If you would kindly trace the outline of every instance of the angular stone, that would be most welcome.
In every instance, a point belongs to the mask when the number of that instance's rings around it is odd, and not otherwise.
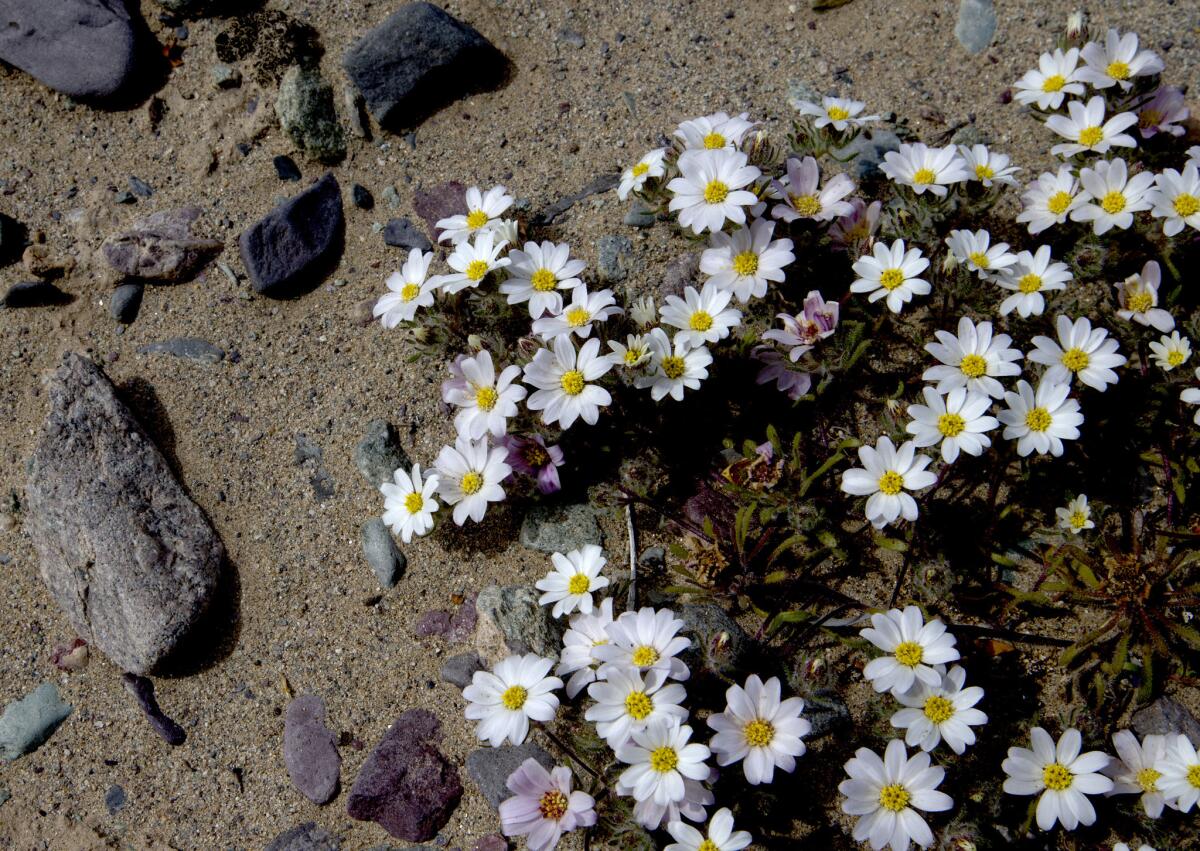
[[[356,466],[372,487],[378,489],[382,484],[392,482],[395,470],[403,468],[407,471],[411,468],[411,462],[401,446],[398,433],[394,426],[385,420],[375,419],[368,423],[364,436],[355,446],[353,459]]]
[[[149,436],[116,395],[114,387],[98,366],[80,354],[68,353],[47,383],[50,411],[27,467],[27,529],[39,554],[43,580],[80,635],[124,670],[141,674],[155,669],[187,636],[213,599],[225,557],[223,546],[202,511],[192,501]]]
[[[109,236],[101,246],[106,260],[114,269],[129,277],[166,282],[177,282],[189,279],[206,263],[222,251],[224,244],[218,240],[199,238],[192,235],[192,225],[203,211],[196,205],[155,213],[137,222],[126,232]]]
[[[28,281],[14,284],[5,295],[2,302],[4,307],[12,309],[18,308],[39,307],[62,305],[70,303],[73,299],[70,295],[53,284],[46,281]]]
[[[314,822],[307,822],[284,832],[280,834],[266,847],[265,851],[338,851],[340,846],[338,841],[326,831]]]
[[[597,274],[600,281],[604,283],[618,283],[624,280],[628,275],[628,259],[632,253],[632,242],[627,236],[609,235],[600,238],[597,244],[598,248],[598,259]]]
[[[602,536],[594,510],[586,504],[560,505],[539,504],[530,509],[521,525],[520,538],[522,545],[547,553],[561,552],[565,554],[586,544],[602,544]]]
[[[383,234],[385,243],[390,246],[404,248],[411,250],[430,251],[432,247],[431,241],[407,218],[389,220],[384,227]]]
[[[1180,703],[1169,697],[1161,697],[1132,716],[1131,725],[1136,733],[1141,736],[1152,734],[1164,735],[1170,733],[1184,734],[1194,743],[1200,744],[1200,722]]]
[[[335,163],[344,158],[346,151],[345,135],[336,113],[332,87],[324,81],[318,69],[293,66],[285,74],[281,82],[275,106],[282,127],[294,144],[314,158],[325,163]]]
[[[272,297],[285,297],[315,288],[341,257],[344,229],[344,217],[340,187],[332,173],[327,173],[309,189],[281,204],[240,236],[241,256],[255,292]]]
[[[960,0],[958,17],[955,28],[955,36],[963,47],[971,54],[979,54],[990,45],[997,26],[997,19],[993,0]]]
[[[470,93],[496,88],[503,83],[508,71],[506,58],[478,32],[431,3],[415,2],[401,7],[350,47],[343,59],[343,66],[352,81],[362,93],[370,111],[381,126],[393,130],[415,126],[441,107]]]
[[[522,654],[532,652],[543,656],[556,657],[561,649],[562,625],[550,615],[551,607],[539,605],[540,593],[530,587],[517,585],[505,586],[489,585],[479,592],[476,602],[481,627],[485,625],[497,629],[509,651]],[[495,653],[484,654],[485,648],[477,648],[488,659]]]
[[[882,174],[879,167],[884,161],[886,152],[898,150],[901,140],[894,132],[884,129],[864,130],[849,144],[835,151],[839,160],[844,161],[852,160],[850,164],[853,176],[859,180],[876,178]]]
[[[415,192],[413,198],[413,208],[420,218],[425,222],[430,235],[436,236],[436,225],[438,221],[456,215],[468,213],[465,198],[466,186],[456,181],[448,181],[426,190],[422,189]]]
[[[353,819],[377,822],[394,837],[417,842],[431,840],[448,821],[462,796],[463,789],[456,770],[436,747],[441,738],[440,725],[436,717],[426,710],[414,709],[405,712],[393,723],[361,768],[347,802],[347,812]]]
[[[139,312],[144,292],[144,286],[140,283],[126,283],[116,288],[110,297],[109,306],[110,315],[120,323],[129,324],[135,320]]]
[[[308,798],[316,804],[324,804],[333,798],[337,791],[340,773],[340,757],[334,735],[326,726],[326,706],[318,696],[307,694],[295,698],[288,706],[285,717],[283,748],[285,764],[293,784]]]
[[[156,354],[163,353],[209,365],[214,365],[221,362],[225,357],[225,352],[210,342],[198,338],[180,337],[149,344],[139,347],[137,351],[141,354]]]
[[[383,587],[389,589],[394,587],[406,568],[406,558],[396,545],[388,528],[381,518],[376,517],[363,524],[360,531],[361,542],[365,558]]]
[[[9,703],[0,717],[0,758],[11,761],[38,748],[73,711],[73,707],[61,700],[55,684],[47,682],[42,684],[27,696]]]
[[[501,803],[512,795],[506,784],[509,776],[527,759],[532,758],[548,770],[554,767],[554,760],[545,750],[533,743],[528,741],[518,746],[505,745],[497,748],[480,748],[469,754],[466,761],[467,772],[494,810],[498,810]]]
[[[485,668],[478,654],[472,651],[451,657],[440,667],[439,675],[443,681],[464,689],[472,680],[473,674]]]

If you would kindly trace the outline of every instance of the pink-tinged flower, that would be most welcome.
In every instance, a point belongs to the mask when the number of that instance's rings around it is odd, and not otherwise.
[[[772,208],[772,216],[790,223],[800,218],[826,221],[850,214],[853,208],[844,198],[854,191],[855,186],[852,180],[844,174],[838,174],[826,182],[824,188],[820,188],[821,175],[819,166],[814,158],[810,156],[802,159],[793,157],[786,161],[786,177],[771,182],[772,197],[779,198],[781,202]]]
[[[463,371],[462,362],[469,357],[465,354],[458,354],[448,366],[451,378],[442,382],[441,389],[443,399],[456,392],[467,392],[470,384]]]
[[[1188,119],[1191,113],[1185,104],[1183,92],[1175,87],[1164,86],[1155,91],[1152,97],[1137,108],[1138,128],[1142,138],[1150,138],[1158,133],[1167,133],[1176,137],[1183,136],[1186,131],[1180,123]]]
[[[597,819],[593,798],[584,792],[571,790],[571,772],[567,767],[557,766],[549,772],[534,759],[530,757],[507,778],[507,787],[514,795],[500,804],[501,829],[505,836],[525,836],[529,851],[548,851],[557,845],[563,833],[594,825]]]
[[[561,489],[561,482],[557,468],[564,464],[564,453],[558,445],[547,446],[543,435],[536,434],[526,438],[511,436],[503,437],[500,442],[508,452],[507,462],[514,471],[535,478],[538,490],[543,494],[555,493]]]
[[[803,304],[803,312],[797,317],[783,312],[777,315],[784,328],[769,330],[762,335],[762,339],[773,341],[790,350],[789,359],[794,363],[819,341],[833,334],[837,326],[839,314],[839,302],[826,302],[818,290],[808,292]]]
[[[836,250],[846,250],[853,246],[864,243],[874,236],[879,226],[882,202],[877,200],[868,204],[861,198],[851,198],[849,202],[852,208],[849,213],[838,218],[829,229],[828,233]]]
[[[794,401],[808,393],[812,384],[812,376],[808,373],[795,368],[783,354],[768,346],[758,346],[753,350],[752,357],[764,364],[756,379],[756,384],[762,385],[773,382],[778,390],[785,393]]]

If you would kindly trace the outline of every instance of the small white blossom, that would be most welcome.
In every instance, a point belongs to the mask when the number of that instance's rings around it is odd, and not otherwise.
[[[709,282],[720,289],[732,291],[742,303],[766,295],[769,283],[779,283],[785,279],[784,268],[795,260],[792,240],[786,238],[772,241],[775,223],[765,219],[756,219],[750,226],[737,229],[732,235],[718,230],[711,235],[710,247],[701,254],[700,271],[709,277]]]
[[[861,630],[860,635],[887,655],[870,660],[862,672],[876,692],[890,692],[895,696],[906,693],[919,681],[931,686],[941,686],[941,671],[935,667],[960,659],[960,654],[956,647],[956,638],[946,631],[945,625],[938,617],[926,622],[918,608],[911,605],[902,610],[894,609],[870,615],[872,626]]]
[[[811,732],[811,723],[802,717],[804,701],[796,696],[781,700],[781,686],[778,678],[772,676],[764,684],[756,674],[748,676],[744,688],[735,683],[726,692],[727,703],[724,711],[709,716],[707,724],[716,732],[709,745],[721,767],[741,761],[747,782],[754,785],[772,782],[775,768],[791,773],[795,767],[795,758],[807,752],[802,738]]]
[[[1131,89],[1133,77],[1160,74],[1164,67],[1162,60],[1150,50],[1139,51],[1137,34],[1132,32],[1121,35],[1117,29],[1108,29],[1104,44],[1090,42],[1083,47],[1080,55],[1087,66],[1080,70],[1079,78],[1098,90],[1117,85],[1124,91]]]
[[[555,569],[534,584],[537,589],[544,592],[539,600],[540,605],[553,604],[552,616],[556,618],[577,610],[584,614],[590,614],[593,608],[592,593],[610,585],[608,578],[599,574],[607,562],[599,545],[586,544],[580,549],[564,554],[556,552],[550,556]]]
[[[1015,83],[1015,99],[1022,104],[1033,105],[1042,110],[1058,109],[1067,95],[1078,97],[1084,94],[1084,85],[1080,78],[1078,65],[1080,53],[1078,48],[1070,48],[1065,52],[1060,48],[1051,53],[1041,53],[1037,69],[1029,71]]]
[[[1200,799],[1200,759],[1195,746],[1185,734],[1170,734],[1167,740],[1164,757],[1156,766],[1161,773],[1159,787],[1168,804],[1182,813],[1188,813]]]
[[[696,390],[708,375],[707,367],[712,364],[712,356],[706,346],[689,347],[687,340],[677,334],[673,340],[669,339],[662,328],[654,328],[646,338],[651,354],[650,364],[652,375],[638,377],[634,385],[641,390],[649,387],[653,401],[660,401],[668,395],[676,401],[682,401],[685,389]]]
[[[1064,452],[1063,440],[1073,440],[1079,437],[1078,427],[1084,420],[1076,400],[1069,398],[1070,386],[1064,383],[1049,381],[1043,377],[1036,390],[1024,379],[1018,381],[1016,392],[1006,392],[1005,397],[1008,408],[999,413],[1000,422],[1005,425],[1003,438],[1018,440],[1018,454],[1023,457],[1035,452],[1060,457]]]
[[[1110,757],[1099,750],[1081,754],[1081,735],[1076,729],[1068,729],[1057,742],[1042,728],[1034,727],[1031,732],[1032,750],[1019,747],[1010,747],[1002,768],[1008,776],[1003,785],[1004,792],[1014,795],[1040,795],[1035,812],[1038,827],[1047,832],[1060,822],[1067,831],[1074,830],[1080,823],[1088,827],[1096,821],[1096,812],[1087,796],[1107,793],[1113,788],[1113,781],[1099,773],[1109,765]]]
[[[1027,223],[1030,234],[1036,235],[1052,226],[1065,223],[1074,209],[1086,201],[1088,196],[1080,191],[1080,186],[1071,166],[1063,163],[1055,173],[1042,173],[1035,182],[1028,185],[1022,196],[1023,208],[1016,218],[1016,222]]]
[[[419,464],[414,464],[410,473],[401,468],[394,471],[392,482],[385,482],[379,487],[385,498],[385,510],[381,520],[399,535],[404,543],[410,543],[414,536],[420,537],[428,533],[434,526],[433,515],[438,510],[438,503],[434,496],[438,488],[439,480],[436,474],[423,474]]]
[[[1100,96],[1094,96],[1085,105],[1079,101],[1068,101],[1068,115],[1051,115],[1046,120],[1046,127],[1069,141],[1051,147],[1051,154],[1067,158],[1082,153],[1105,154],[1113,147],[1137,147],[1135,138],[1124,131],[1138,124],[1138,115],[1130,112],[1116,114],[1105,120],[1105,99]]]
[[[600,343],[598,339],[587,340],[577,352],[569,334],[554,337],[550,348],[539,349],[524,370],[524,381],[536,389],[529,397],[526,403],[530,410],[542,412],[543,422],[548,425],[559,424],[564,431],[580,419],[593,426],[599,418],[599,409],[610,404],[612,400],[609,391],[594,383],[611,369],[612,363],[599,353]]]
[[[435,276],[432,280],[447,294],[454,294],[464,289],[478,287],[491,271],[509,266],[511,262],[509,257],[500,258],[499,254],[507,244],[503,239],[496,241],[497,234],[492,230],[483,230],[478,232],[473,242],[466,239],[456,243],[454,250],[447,260],[447,264],[455,271],[451,274]]]
[[[1092,168],[1084,167],[1080,173],[1080,180],[1087,195],[1085,202],[1072,210],[1070,218],[1075,221],[1091,221],[1096,235],[1102,235],[1112,228],[1127,229],[1133,225],[1133,213],[1151,209],[1152,203],[1150,188],[1155,182],[1155,175],[1151,172],[1143,172],[1129,177],[1124,159],[1117,158],[1110,161],[1098,160]]]
[[[635,164],[623,172],[617,191],[619,200],[625,200],[631,192],[640,191],[648,179],[661,177],[665,174],[664,159],[666,152],[666,148],[657,148],[647,153]]]
[[[908,491],[918,491],[936,483],[936,476],[925,469],[931,461],[927,455],[916,454],[913,441],[906,441],[897,449],[888,436],[881,436],[874,447],[864,445],[857,448],[861,467],[847,470],[842,474],[841,489],[846,493],[857,496],[868,496],[865,511],[866,517],[877,530],[900,519],[915,521],[918,515],[918,506]]]
[[[849,815],[859,817],[852,831],[853,838],[859,842],[868,842],[874,851],[890,848],[894,851],[908,851],[911,842],[925,849],[934,843],[933,833],[918,811],[931,812],[947,811],[953,807],[953,799],[936,789],[944,778],[945,769],[932,765],[928,753],[919,752],[909,758],[903,741],[895,739],[888,742],[883,759],[869,748],[860,748],[844,766],[849,779],[841,782],[838,788],[845,797],[841,809]]]
[[[1161,270],[1158,262],[1152,260],[1145,263],[1140,274],[1132,275],[1114,285],[1117,291],[1118,303],[1117,315],[1123,319],[1153,328],[1164,333],[1173,330],[1175,324],[1174,319],[1168,311],[1158,307],[1158,292],[1161,285]]]
[[[673,178],[666,187],[674,194],[668,206],[671,212],[678,212],[680,225],[699,235],[707,230],[715,232],[722,229],[727,220],[739,225],[746,221],[746,213],[744,208],[758,203],[757,195],[744,189],[760,177],[760,169],[748,164],[746,155],[738,151],[721,149],[701,150],[686,154],[679,159],[680,177]]]
[[[885,154],[884,161],[879,168],[893,182],[910,187],[918,195],[928,191],[939,197],[946,197],[947,186],[968,180],[970,176],[961,157],[955,147],[931,148],[920,142],[911,144],[902,143],[897,151],[890,151]]]
[[[889,721],[893,727],[905,730],[905,743],[910,746],[920,746],[923,751],[931,751],[943,740],[957,754],[962,755],[967,746],[975,744],[976,736],[971,727],[986,724],[989,718],[974,706],[985,696],[983,689],[976,686],[964,688],[966,673],[962,666],[955,665],[947,673],[942,674],[938,685],[931,685],[923,681],[917,681],[913,691],[896,695],[897,700],[905,707],[894,714]]]
[[[976,231],[959,230],[951,230],[945,242],[955,259],[967,266],[968,270],[977,273],[982,280],[995,280],[1017,263],[1017,256],[1009,251],[1009,244],[1002,242],[991,245],[989,232],[983,228]]]
[[[1159,782],[1163,776],[1160,767],[1167,755],[1167,738],[1161,735],[1149,734],[1139,743],[1133,733],[1127,730],[1120,730],[1111,737],[1119,759],[1113,760],[1106,771],[1113,781],[1113,790],[1108,794],[1139,794],[1142,806],[1147,816],[1156,818],[1161,817],[1166,801]]]
[[[483,193],[476,187],[468,188],[465,197],[468,212],[436,221],[436,228],[439,232],[438,242],[450,241],[455,246],[482,232],[496,228],[500,224],[499,217],[513,204],[514,200],[503,186],[496,186]]]
[[[722,808],[713,815],[708,825],[708,829],[705,834],[678,820],[670,822],[666,828],[675,842],[666,846],[665,851],[740,851],[752,843],[752,835],[745,831],[733,831],[734,821],[731,811],[727,808]]]
[[[850,286],[850,292],[869,294],[870,303],[884,298],[890,311],[898,314],[914,295],[926,295],[932,290],[929,282],[919,276],[929,267],[929,260],[923,257],[919,248],[906,249],[903,239],[896,239],[890,247],[881,241],[875,243],[872,255],[862,255],[851,267],[858,277]]]
[[[732,291],[719,288],[709,281],[699,292],[692,286],[685,287],[684,298],[672,295],[666,296],[666,302],[660,310],[663,324],[680,329],[675,335],[676,340],[682,339],[691,349],[707,343],[715,343],[728,336],[732,328],[736,327],[741,321],[741,311],[728,307],[733,295]]]
[[[683,121],[674,132],[675,137],[681,141],[685,150],[716,150],[727,149],[736,150],[741,144],[747,133],[755,126],[755,122],[750,122],[748,113],[731,116],[722,111],[711,115]]]
[[[1087,495],[1079,494],[1064,507],[1060,507],[1055,509],[1059,527],[1074,534],[1079,534],[1083,531],[1094,528],[1095,524],[1091,517],[1091,509],[1089,505]]]
[[[380,318],[382,326],[389,329],[396,327],[400,322],[412,321],[419,308],[431,306],[434,302],[434,291],[437,285],[436,281],[427,279],[428,269],[435,255],[431,252],[426,253],[414,248],[409,254],[401,270],[389,276],[386,283],[389,292],[379,298],[373,308],[373,315]]]
[[[1022,317],[1041,314],[1046,306],[1044,293],[1064,290],[1073,276],[1067,264],[1052,260],[1050,245],[1041,245],[1034,254],[1024,250],[1018,253],[1016,263],[1007,270],[1007,274],[997,279],[996,283],[1002,288],[1014,292],[1000,303],[999,312],[1003,316],[1015,310]]]
[[[1021,369],[1017,363],[1023,356],[1019,350],[1010,347],[1012,340],[1008,334],[993,334],[992,324],[986,321],[976,324],[966,315],[958,321],[957,335],[942,330],[934,331],[938,342],[926,344],[924,349],[940,361],[940,365],[928,368],[922,375],[923,381],[937,381],[937,392],[944,394],[960,387],[995,398],[1002,398],[1004,391],[998,378],[1020,375]]]
[[[871,122],[879,120],[880,115],[861,115],[867,104],[849,99],[824,96],[820,105],[804,100],[795,101],[794,105],[801,114],[815,117],[814,125],[818,130],[831,125],[837,132],[844,132],[851,127],[856,127]]]
[[[475,731],[476,738],[498,748],[507,741],[514,745],[523,744],[528,734],[530,721],[547,722],[554,719],[560,700],[551,692],[562,687],[562,680],[547,675],[554,661],[532,654],[521,656],[510,656],[498,662],[492,672],[476,671],[471,682],[462,692],[468,703],[465,713],[467,719],[479,721]]]
[[[587,265],[581,260],[572,260],[569,256],[569,245],[545,241],[541,243],[527,242],[523,250],[515,249],[510,252],[509,278],[500,284],[500,292],[506,295],[509,304],[527,303],[531,319],[538,320],[546,313],[557,314],[562,312],[563,303],[560,290],[573,290],[583,283],[578,276]]]
[[[972,146],[959,145],[959,152],[971,180],[979,181],[984,186],[990,188],[996,184],[1016,185],[1017,181],[1014,176],[1020,169],[1011,165],[1011,158],[1006,154],[990,151],[985,145],[977,144]]]
[[[1188,163],[1181,172],[1168,168],[1156,177],[1156,187],[1150,194],[1154,205],[1150,213],[1155,217],[1163,219],[1163,233],[1168,236],[1174,236],[1180,233],[1186,225],[1194,230],[1200,230],[1200,168],[1194,163]]]
[[[506,496],[501,484],[513,471],[506,462],[507,452],[503,447],[490,448],[486,437],[480,440],[472,441],[460,435],[453,446],[444,446],[437,457],[435,464],[439,479],[438,494],[447,505],[454,506],[452,517],[456,525],[462,526],[468,517],[475,522],[481,522],[489,503],[503,501]]]
[[[1160,368],[1168,372],[1186,363],[1190,357],[1191,353],[1190,340],[1186,337],[1182,337],[1177,330],[1172,332],[1170,336],[1164,335],[1157,341],[1149,342],[1151,357]]]
[[[963,387],[953,389],[944,397],[933,387],[926,386],[923,390],[926,405],[910,405],[907,412],[912,419],[905,429],[914,436],[914,442],[917,447],[940,445],[943,460],[948,464],[956,461],[960,451],[978,457],[991,443],[990,438],[984,433],[999,427],[999,420],[986,414],[992,402],[987,395],[970,391]]]
[[[1048,366],[1042,380],[1070,385],[1075,377],[1082,383],[1103,392],[1109,384],[1115,384],[1119,379],[1113,368],[1126,364],[1127,358],[1117,353],[1118,341],[1109,337],[1106,329],[1092,327],[1087,317],[1080,317],[1073,322],[1063,314],[1056,318],[1057,341],[1045,336],[1035,336],[1032,341],[1036,348],[1027,355],[1029,361]]]

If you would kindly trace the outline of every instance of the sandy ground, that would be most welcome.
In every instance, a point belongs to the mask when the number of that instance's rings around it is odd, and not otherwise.
[[[23,493],[24,463],[46,409],[38,378],[66,348],[87,351],[140,401],[138,410],[223,538],[240,580],[240,626],[232,652],[197,675],[157,681],[160,702],[188,731],[187,743],[173,750],[154,735],[120,684],[119,671],[100,658],[70,677],[49,664],[50,649],[73,632],[38,580],[34,551],[20,524],[0,532],[0,579],[0,700],[22,696],[42,681],[54,680],[77,710],[40,751],[0,768],[0,785],[14,796],[0,807],[0,846],[24,849],[93,847],[257,848],[291,825],[315,819],[356,850],[388,841],[381,828],[345,816],[345,793],[324,809],[311,805],[289,784],[282,760],[282,678],[327,700],[331,725],[366,744],[342,748],[344,789],[391,720],[408,707],[426,707],[445,722],[445,751],[458,762],[473,748],[460,697],[436,676],[442,658],[461,649],[411,638],[411,626],[424,611],[450,606],[450,596],[493,582],[530,582],[546,570],[544,556],[517,546],[512,516],[447,548],[435,540],[408,546],[408,572],[398,587],[371,606],[379,586],[360,555],[358,526],[381,507],[349,456],[371,417],[396,421],[412,458],[428,464],[453,430],[435,402],[443,364],[406,362],[412,352],[399,335],[356,323],[356,305],[377,294],[400,256],[370,225],[411,211],[412,192],[450,178],[485,185],[503,181],[537,210],[636,157],[680,119],[720,109],[748,111],[778,133],[789,115],[786,81],[793,77],[910,118],[912,129],[931,141],[958,123],[973,120],[985,137],[1032,169],[1045,164],[1047,140],[1017,106],[1000,106],[1000,95],[1052,42],[1073,4],[1001,0],[996,44],[981,56],[968,56],[952,35],[958,3],[948,0],[861,0],[819,16],[804,3],[616,0],[600,3],[457,0],[449,9],[491,38],[514,62],[517,74],[505,89],[462,101],[430,119],[417,131],[415,150],[395,135],[351,141],[348,159],[334,170],[345,188],[357,181],[371,189],[379,205],[370,214],[347,204],[347,247],[335,277],[346,281],[285,303],[253,296],[236,251],[236,235],[297,186],[277,180],[270,159],[292,147],[274,126],[243,156],[233,148],[264,122],[245,113],[256,87],[218,92],[209,80],[220,19],[190,21],[181,63],[159,94],[169,108],[155,133],[143,107],[107,113],[72,104],[16,71],[0,72],[0,175],[14,191],[0,196],[0,210],[43,232],[54,253],[77,255],[81,265],[63,286],[77,298],[70,306],[0,312],[0,498]],[[86,259],[104,234],[152,211],[187,203],[203,206],[202,232],[227,241],[222,259],[244,278],[236,285],[214,269],[195,283],[148,288],[139,319],[122,334],[106,310],[109,284],[92,274]],[[1167,58],[1169,80],[1195,88],[1200,79],[1197,7],[1165,0],[1110,0],[1087,4],[1096,24],[1132,28]],[[323,36],[326,76],[341,90],[340,56],[352,40],[400,4],[398,0],[270,1],[266,5],[309,21]],[[620,224],[625,208],[612,193],[577,205],[557,232],[594,266],[597,238],[609,232],[630,234],[640,257],[634,283],[656,276],[673,251]],[[215,366],[135,352],[146,343],[182,335],[204,337],[242,358]],[[444,833],[449,845],[467,846],[496,827],[495,815],[470,787]],[[337,494],[320,504],[292,455],[300,431],[322,448]],[[127,207],[111,202],[132,173],[156,188],[156,195]],[[129,801],[114,817],[105,809],[104,793],[118,783]],[[397,186],[403,206],[393,213],[381,199],[386,180]],[[219,160],[211,176],[198,177],[194,165],[211,149]],[[0,269],[0,288],[27,277],[18,265]],[[584,35],[582,49],[556,39],[563,27]],[[78,230],[68,213],[90,208],[96,219]],[[161,38],[167,33],[148,0],[142,10]],[[308,180],[323,170],[295,154]]]

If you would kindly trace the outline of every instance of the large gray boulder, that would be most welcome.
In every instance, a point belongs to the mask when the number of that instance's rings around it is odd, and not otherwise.
[[[124,670],[138,674],[150,673],[173,652],[208,608],[221,574],[225,550],[207,519],[181,486],[157,447],[117,396],[112,384],[98,366],[80,354],[67,353],[47,383],[50,410],[28,466],[26,497],[29,506],[27,527],[40,556],[41,577],[80,635]]]

